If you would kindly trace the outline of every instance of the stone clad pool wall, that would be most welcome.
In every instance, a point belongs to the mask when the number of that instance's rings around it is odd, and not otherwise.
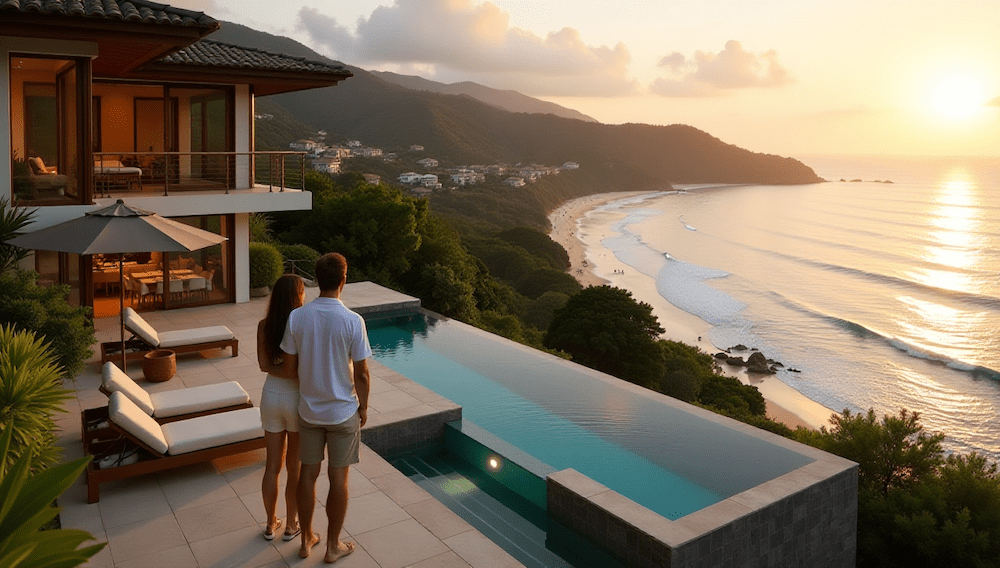
[[[849,568],[855,566],[857,519],[857,465],[825,453],[832,459],[820,459],[797,470],[674,521],[666,519],[571,469],[550,474],[547,479],[548,512],[552,517],[595,542],[632,567],[692,568],[706,566],[760,566]]]

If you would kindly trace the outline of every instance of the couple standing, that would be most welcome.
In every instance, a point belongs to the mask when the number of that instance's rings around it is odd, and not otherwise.
[[[304,285],[298,276],[285,274],[276,282],[269,301],[267,314],[258,327],[258,360],[261,370],[268,373],[263,390],[260,408],[266,443],[266,464],[261,490],[268,522],[263,536],[271,541],[283,523],[275,515],[278,492],[278,477],[284,460],[289,471],[285,494],[287,520],[282,538],[288,542],[301,534],[300,557],[306,558],[322,538],[312,527],[316,484],[327,447],[330,488],[326,503],[328,522],[325,562],[331,563],[355,551],[355,542],[340,542],[339,537],[347,511],[349,465],[359,462],[360,428],[366,423],[370,382],[367,361],[371,351],[362,317],[345,307],[339,298],[346,281],[347,262],[341,254],[329,253],[317,260],[315,273],[320,292],[319,297],[304,306]]]

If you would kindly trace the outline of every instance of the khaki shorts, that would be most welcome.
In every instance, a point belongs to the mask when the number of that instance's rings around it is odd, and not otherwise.
[[[304,464],[317,464],[322,462],[324,457],[324,446],[328,448],[329,460],[328,467],[345,467],[359,462],[360,440],[360,415],[356,412],[353,416],[342,423],[333,425],[320,425],[308,423],[299,417],[299,431],[300,461]]]

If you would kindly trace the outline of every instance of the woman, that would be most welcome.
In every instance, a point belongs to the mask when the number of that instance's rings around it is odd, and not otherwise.
[[[260,409],[266,444],[266,462],[262,485],[263,502],[267,517],[264,539],[272,540],[283,522],[275,516],[278,493],[278,479],[284,460],[288,471],[285,493],[287,521],[282,539],[286,541],[294,540],[300,533],[297,515],[296,489],[299,475],[298,403],[299,399],[297,377],[281,377],[282,353],[279,347],[290,312],[304,303],[304,284],[297,275],[285,274],[276,281],[270,296],[266,317],[258,323],[257,352],[260,369],[268,374],[262,390]],[[287,453],[284,445],[287,438]]]

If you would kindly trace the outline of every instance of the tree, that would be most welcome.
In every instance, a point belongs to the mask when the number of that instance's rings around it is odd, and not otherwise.
[[[842,414],[832,416],[833,427],[828,431],[825,426],[821,428],[822,449],[859,463],[859,487],[886,495],[892,489],[908,487],[925,476],[934,473],[943,460],[941,443],[944,438],[943,434],[927,434],[919,422],[919,414],[902,408],[897,416],[887,415],[879,419],[873,409],[869,409],[866,414],[856,414],[845,408]]]
[[[570,275],[563,271],[550,268],[540,268],[532,271],[521,278],[515,286],[518,291],[529,298],[536,299],[546,292],[555,291],[570,295],[577,293],[582,288],[578,281]]]
[[[14,237],[33,222],[36,210],[31,210],[11,205],[6,196],[0,196],[0,275],[14,269],[20,261],[27,257],[29,251],[21,248],[6,244],[6,240]]]
[[[568,253],[561,245],[553,240],[546,234],[536,229],[525,227],[516,227],[504,230],[496,235],[499,239],[521,247],[534,256],[544,259],[550,268],[563,271],[567,270],[570,265]]]
[[[542,343],[549,348],[568,352],[576,362],[643,386],[654,386],[665,371],[661,349],[656,340],[664,331],[653,314],[650,304],[635,301],[629,291],[605,285],[587,288],[572,296],[563,308],[556,311]]]

